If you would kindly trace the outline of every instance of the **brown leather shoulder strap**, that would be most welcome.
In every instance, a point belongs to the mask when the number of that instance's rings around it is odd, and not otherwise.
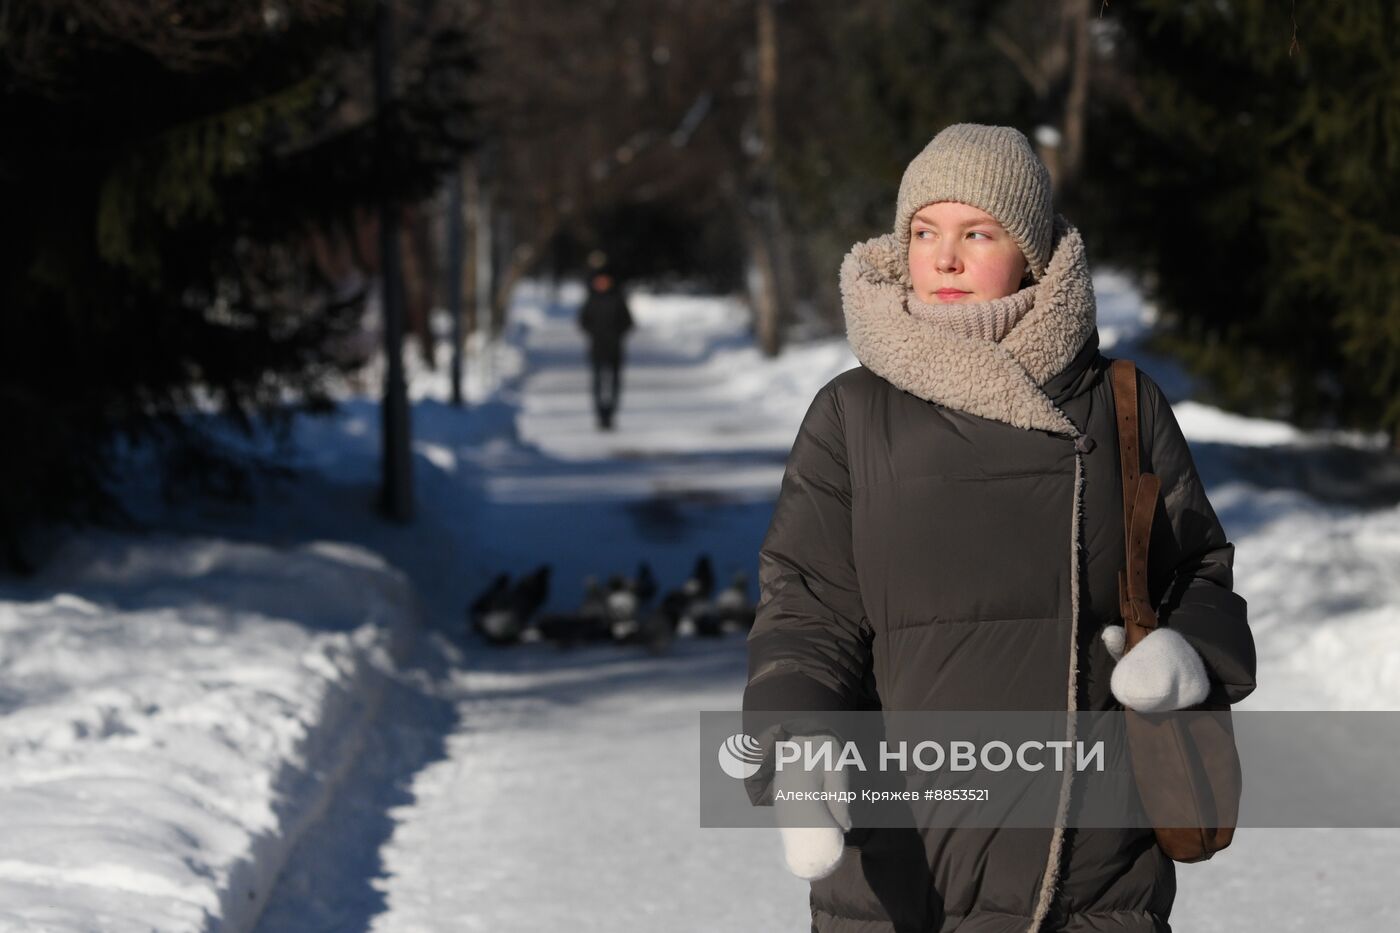
[[[1111,378],[1118,429],[1123,500],[1125,555],[1125,569],[1119,575],[1120,612],[1127,628],[1125,650],[1130,649],[1158,624],[1151,606],[1147,579],[1148,547],[1160,484],[1158,476],[1141,473],[1141,453],[1139,437],[1137,374],[1135,364],[1130,360],[1119,359],[1111,364]]]
[[[1136,367],[1132,360],[1118,359],[1111,364],[1111,381],[1115,405],[1119,440],[1125,527],[1125,533],[1130,525],[1134,493],[1140,471],[1140,452],[1138,432],[1138,409]]]

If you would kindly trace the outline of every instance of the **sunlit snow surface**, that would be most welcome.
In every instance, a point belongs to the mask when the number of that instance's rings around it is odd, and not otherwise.
[[[217,918],[245,924],[266,899],[284,854],[281,838],[300,829],[326,801],[318,789],[330,772],[348,765],[379,692],[371,663],[383,660],[395,620],[412,621],[409,585],[373,555],[345,544],[325,543],[284,552],[217,539],[125,539],[95,534],[64,549],[26,595],[9,588],[0,607],[0,836],[0,929],[71,930],[194,930]]]

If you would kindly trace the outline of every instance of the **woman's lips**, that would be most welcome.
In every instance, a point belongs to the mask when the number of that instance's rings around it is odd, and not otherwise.
[[[967,291],[955,289],[939,289],[934,294],[941,300],[950,300],[958,298],[971,293]]]

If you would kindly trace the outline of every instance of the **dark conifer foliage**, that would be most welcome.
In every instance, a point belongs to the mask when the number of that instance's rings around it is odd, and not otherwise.
[[[1087,222],[1100,255],[1140,269],[1166,316],[1169,347],[1182,354],[1207,381],[1215,398],[1229,407],[1319,425],[1388,429],[1400,444],[1400,7],[1387,0],[1287,5],[1258,0],[1139,0],[1110,7],[1118,81],[1104,88],[1091,131]]]
[[[168,492],[197,487],[226,496],[240,493],[257,461],[235,452],[226,425],[247,430],[260,415],[276,425],[298,408],[326,409],[325,378],[348,362],[328,352],[331,338],[356,324],[363,296],[334,296],[308,257],[307,233],[349,224],[356,211],[374,204],[384,183],[406,202],[429,194],[470,145],[468,88],[474,60],[465,29],[444,6],[405,3],[389,171],[378,174],[373,163],[372,0],[213,0],[199,4],[129,0],[37,0],[0,5],[0,202],[7,207],[0,248],[0,397],[4,401],[6,454],[0,461],[0,531],[6,563],[22,564],[25,531],[44,524],[121,516],[109,487],[123,441],[148,444]],[[189,416],[197,410],[221,412],[220,424]]]

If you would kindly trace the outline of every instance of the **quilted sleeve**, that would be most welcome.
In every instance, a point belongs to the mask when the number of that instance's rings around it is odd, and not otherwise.
[[[817,395],[807,411],[789,456],[774,513],[759,554],[760,596],[748,642],[748,675],[743,701],[745,731],[759,741],[765,751],[765,764],[747,786],[754,804],[771,802],[772,746],[775,741],[796,734],[835,734],[832,726],[819,712],[868,708],[872,634],[861,603],[852,553],[851,491],[844,432],[837,393],[830,384]],[[790,711],[801,715],[767,716],[773,711]]]
[[[1143,398],[1144,437],[1149,439],[1145,466],[1161,478],[1161,492],[1149,550],[1153,597],[1161,623],[1181,633],[1200,655],[1212,680],[1212,699],[1236,703],[1248,696],[1256,687],[1256,656],[1245,599],[1233,591],[1233,548],[1204,490],[1190,449],[1170,405],[1160,387],[1144,373],[1140,372],[1139,391]]]

